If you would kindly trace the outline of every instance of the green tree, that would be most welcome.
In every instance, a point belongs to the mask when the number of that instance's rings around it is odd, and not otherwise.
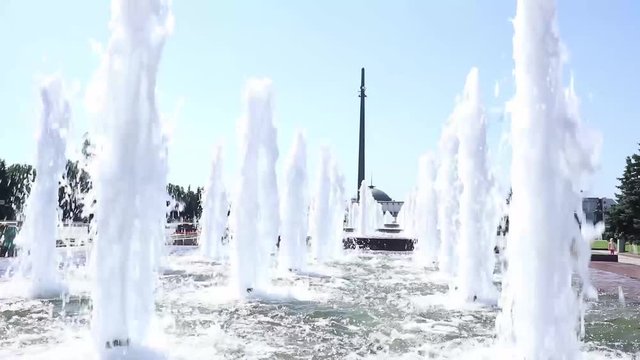
[[[10,190],[8,205],[13,209],[13,212],[11,218],[14,219],[23,212],[25,203],[30,193],[33,182],[35,181],[36,173],[35,169],[31,165],[23,164],[13,164],[7,168],[8,178],[8,182]]]
[[[636,242],[640,241],[640,154],[635,154],[626,158],[626,162],[622,177],[618,178],[620,183],[617,187],[619,192],[615,194],[617,204],[610,208],[607,215],[607,233],[630,242]]]
[[[201,203],[203,191],[203,187],[197,187],[194,192],[189,185],[186,190],[182,186],[171,184],[167,184],[167,192],[172,199],[174,200],[175,204],[168,214],[168,219],[172,221],[181,219],[185,221],[194,221],[200,218],[202,211]]]
[[[80,161],[67,161],[66,170],[59,188],[58,199],[59,205],[62,211],[62,221],[86,222],[88,219],[83,214],[84,203],[85,195],[91,190],[92,186],[89,174],[80,165]]]
[[[5,161],[0,158],[0,220],[5,220],[13,218],[14,213],[13,209],[9,204],[11,193],[11,186],[10,188],[8,173]]]

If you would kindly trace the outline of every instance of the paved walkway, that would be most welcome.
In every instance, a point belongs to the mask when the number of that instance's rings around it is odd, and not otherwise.
[[[635,265],[640,267],[640,255],[631,254],[627,253],[622,253],[620,254],[619,255],[619,262],[629,264]]]
[[[591,267],[599,270],[606,271],[632,278],[640,281],[640,266],[634,264],[626,263],[621,261],[617,263],[615,262],[601,262],[593,261],[590,265]]]
[[[640,301],[640,256],[623,253],[618,256],[619,262],[604,262],[592,261],[590,264],[594,286],[598,289],[599,293],[617,294],[620,288],[624,291],[625,297],[636,301]]]

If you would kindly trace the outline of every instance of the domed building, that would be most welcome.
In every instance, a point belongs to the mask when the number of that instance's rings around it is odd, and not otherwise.
[[[369,186],[369,187],[375,200],[378,202],[385,202],[392,201],[392,199],[383,191],[379,189],[372,185]]]
[[[403,201],[395,201],[386,193],[383,190],[379,189],[372,185],[369,185],[372,195],[377,202],[381,204],[384,213],[389,212],[393,217],[397,216],[403,204]]]

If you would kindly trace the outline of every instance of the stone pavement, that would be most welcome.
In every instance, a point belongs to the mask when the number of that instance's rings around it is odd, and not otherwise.
[[[597,288],[599,293],[618,294],[618,287],[622,288],[626,298],[631,299],[636,301],[640,301],[640,256],[627,254],[619,254],[619,262],[590,262],[593,285]]]
[[[619,262],[629,264],[635,265],[640,267],[640,255],[631,254],[627,253],[622,253],[620,254],[619,255]]]

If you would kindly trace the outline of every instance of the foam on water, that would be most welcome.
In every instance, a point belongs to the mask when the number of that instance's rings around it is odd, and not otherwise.
[[[161,349],[169,359],[254,358],[369,358],[390,359],[401,358],[480,359],[511,358],[505,349],[493,347],[495,335],[492,325],[499,310],[494,307],[472,307],[477,304],[454,304],[446,293],[448,286],[440,281],[441,273],[432,270],[416,267],[410,255],[397,253],[349,252],[346,260],[310,266],[307,274],[290,273],[290,277],[275,280],[272,289],[246,297],[240,297],[228,283],[230,265],[203,260],[196,248],[170,247],[169,265],[176,271],[160,276],[156,294],[156,321],[152,326],[157,329],[152,347]],[[73,359],[91,359],[95,351],[90,345],[89,320],[90,309],[86,299],[72,299],[65,307],[58,301],[36,301],[12,300],[0,302],[0,321],[3,325],[0,341],[0,358]],[[621,310],[614,287],[588,309],[587,328],[595,337],[581,349],[585,358],[631,358],[628,353],[638,349],[633,330],[626,326],[638,318],[631,306]],[[611,339],[609,331],[622,332],[627,336]],[[629,319],[625,324],[617,321],[622,317]]]
[[[270,79],[251,79],[247,84],[245,92],[245,113],[239,123],[241,167],[239,182],[231,212],[231,225],[233,235],[234,257],[233,261],[236,286],[240,294],[246,294],[248,289],[263,290],[270,286],[271,255],[277,243],[279,227],[279,213],[273,209],[279,209],[275,165],[278,155],[276,128],[273,124],[272,93]]]
[[[504,279],[501,303],[502,313],[497,323],[500,341],[513,351],[513,357],[532,359],[574,359],[580,356],[580,332],[581,301],[572,288],[572,274],[575,267],[582,267],[589,262],[579,262],[576,258],[587,245],[577,229],[574,212],[580,212],[580,192],[583,178],[594,170],[594,148],[591,137],[586,137],[575,110],[562,88],[562,68],[561,49],[556,20],[556,5],[554,0],[518,0],[514,22],[514,51],[516,91],[512,108],[512,152],[511,181],[513,196],[510,208],[510,228],[506,246],[507,270]],[[588,272],[578,269],[583,284],[588,284]]]
[[[227,216],[229,207],[222,176],[223,169],[222,150],[222,146],[216,146],[214,152],[209,180],[205,189],[202,216],[202,231],[199,239],[199,243],[202,254],[206,257],[216,260],[220,260],[223,258],[222,241],[226,229],[228,216]]]
[[[286,184],[284,188],[283,198],[281,211],[282,213],[282,233],[279,251],[279,263],[280,269],[285,271],[290,269],[297,270],[303,270],[306,264],[307,254],[306,238],[307,234],[306,223],[308,208],[307,183],[307,165],[306,142],[304,135],[300,132],[295,135],[293,147],[287,161],[285,177]]]
[[[151,325],[155,309],[154,291],[156,280],[156,268],[161,250],[164,246],[165,200],[167,178],[166,141],[155,101],[157,72],[164,43],[173,26],[172,14],[166,2],[155,0],[140,0],[136,1],[114,0],[111,7],[110,39],[99,69],[88,92],[88,100],[96,118],[94,133],[96,149],[92,173],[94,197],[96,201],[94,222],[95,234],[91,262],[94,270],[92,298],[93,308],[91,325],[95,347],[102,356],[108,358],[121,351],[133,350],[150,344]],[[123,349],[110,349],[116,340],[122,344],[130,344]]]
[[[477,68],[473,68],[467,77],[462,98],[453,115],[456,119],[459,147],[457,166],[462,189],[459,201],[460,224],[457,250],[459,259],[457,263],[456,290],[457,296],[468,301],[479,300],[483,302],[495,303],[498,295],[497,290],[493,284],[493,276],[495,261],[493,249],[495,245],[495,224],[490,222],[494,217],[489,214],[492,208],[491,189],[487,161],[486,126],[486,119],[480,101],[479,77]]]
[[[25,206],[25,222],[16,239],[16,245],[20,246],[19,256],[20,264],[20,274],[16,275],[14,280],[22,283],[24,277],[29,282],[25,296],[35,298],[46,298],[57,297],[67,291],[57,266],[59,261],[56,250],[56,245],[58,218],[58,189],[66,163],[66,153],[67,135],[71,113],[69,105],[64,93],[62,79],[57,75],[45,79],[40,86],[40,92],[42,103],[42,111],[36,136],[36,155],[35,170],[37,175],[31,192]]]

